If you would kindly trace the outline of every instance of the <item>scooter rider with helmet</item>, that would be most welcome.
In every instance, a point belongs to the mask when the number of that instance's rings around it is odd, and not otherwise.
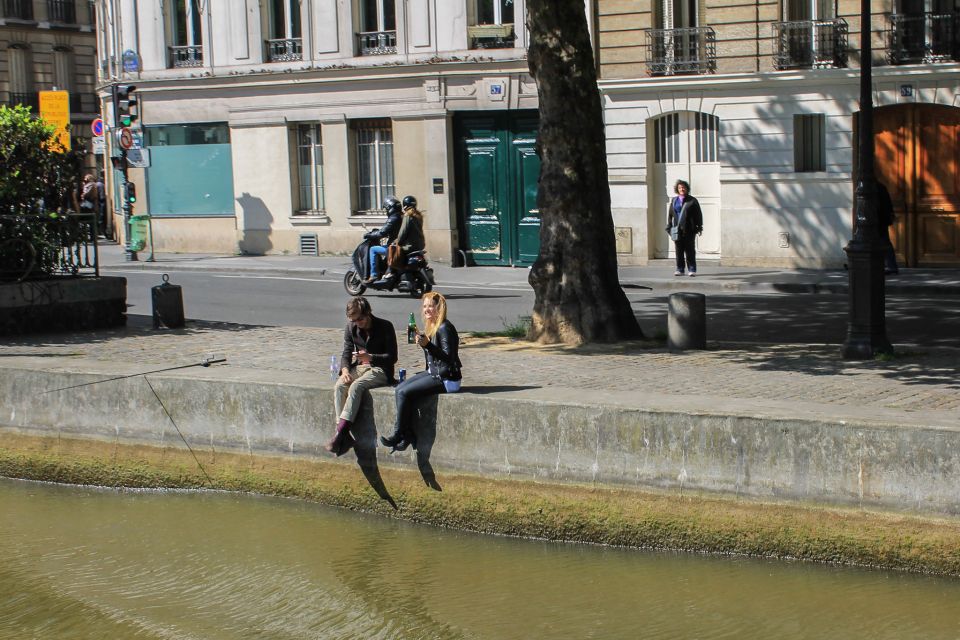
[[[403,198],[402,205],[403,215],[400,230],[394,243],[400,246],[402,260],[406,258],[412,252],[424,251],[425,247],[425,238],[423,230],[423,214],[417,208],[417,199],[412,195],[408,195]],[[384,277],[385,281],[395,274],[389,271]]]
[[[369,284],[379,279],[377,264],[379,256],[387,254],[387,247],[379,244],[380,239],[387,238],[388,244],[396,239],[400,230],[403,213],[401,203],[395,196],[389,196],[383,200],[383,208],[388,217],[387,221],[380,229],[366,233],[363,239],[372,240],[369,252],[369,276],[364,283]]]

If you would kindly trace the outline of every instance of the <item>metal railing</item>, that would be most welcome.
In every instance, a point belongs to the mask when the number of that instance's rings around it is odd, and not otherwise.
[[[702,74],[716,72],[716,36],[712,27],[692,27],[690,28],[662,29],[646,29],[648,74],[656,75]]]
[[[82,275],[99,275],[97,236],[97,213],[72,213],[53,215],[44,212],[18,215],[0,215],[0,282],[18,282],[53,277],[76,277]]]
[[[356,34],[358,42],[358,46],[359,56],[392,54],[397,52],[397,42],[396,31],[380,31],[378,32],[361,32]]]
[[[846,67],[847,61],[847,42],[848,26],[845,20],[839,18],[830,20],[808,20],[773,23],[774,39],[774,64],[777,69]]]
[[[944,14],[927,13],[916,15],[893,14],[888,17],[890,23],[888,52],[889,60],[893,64],[944,62],[959,59],[960,47],[955,41],[960,15],[956,12]]]
[[[267,49],[267,59],[271,62],[294,61],[302,60],[302,38],[294,38],[292,39],[272,39],[266,41]]]
[[[48,20],[51,22],[67,24],[76,24],[76,4],[75,0],[47,0],[47,8]]]
[[[11,105],[20,105],[30,107],[33,113],[37,113],[39,110],[39,96],[37,92],[10,92],[8,95],[8,103]]]
[[[173,46],[169,47],[170,55],[170,68],[182,68],[203,67],[203,45],[188,45],[186,46]]]
[[[26,20],[34,20],[33,8],[33,4],[32,0],[3,0],[4,17]]]

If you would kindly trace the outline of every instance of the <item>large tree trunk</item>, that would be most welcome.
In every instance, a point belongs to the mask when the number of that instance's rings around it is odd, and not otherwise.
[[[536,294],[530,337],[540,342],[577,344],[639,338],[643,335],[618,280],[613,222],[611,212],[602,110],[583,0],[528,0],[527,5],[531,43],[528,52],[530,72],[538,84],[540,120],[537,145],[541,161],[538,201],[541,216],[540,253],[528,279]]]

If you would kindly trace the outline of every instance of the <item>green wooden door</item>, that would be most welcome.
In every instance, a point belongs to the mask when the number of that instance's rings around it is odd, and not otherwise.
[[[462,248],[467,254],[468,263],[480,265],[531,265],[538,255],[540,221],[536,201],[540,162],[535,152],[536,134],[536,118],[528,115],[521,119],[506,113],[463,117],[457,121],[459,205],[459,222]]]

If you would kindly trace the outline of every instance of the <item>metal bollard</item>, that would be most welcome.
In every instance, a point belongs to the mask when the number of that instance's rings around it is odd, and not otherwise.
[[[675,351],[706,349],[706,300],[705,294],[685,292],[671,294],[668,299],[668,350]]]
[[[152,287],[153,329],[159,329],[161,324],[169,328],[182,328],[185,323],[182,290],[181,286],[169,284],[169,274],[162,274],[163,284]]]

